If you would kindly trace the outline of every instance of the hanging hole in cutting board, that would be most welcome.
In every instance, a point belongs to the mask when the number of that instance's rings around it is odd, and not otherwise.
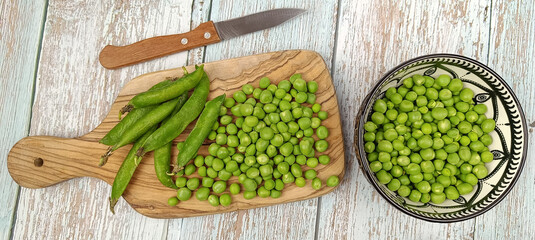
[[[39,167],[43,166],[44,162],[42,158],[36,158],[34,161],[34,165],[37,167]]]

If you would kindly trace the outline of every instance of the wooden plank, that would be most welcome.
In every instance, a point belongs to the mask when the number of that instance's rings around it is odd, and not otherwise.
[[[532,20],[535,16],[535,4],[531,1],[507,1],[499,0],[493,2],[492,12],[490,44],[488,65],[503,77],[516,94],[523,108],[527,121],[529,134],[527,160],[524,169],[514,187],[505,199],[490,211],[476,219],[475,231],[474,235],[478,239],[532,239],[535,234],[535,221],[533,217],[535,213],[535,187],[533,183],[533,177],[535,173],[535,166],[531,163],[535,152],[534,144],[535,138],[533,134],[535,127],[535,81],[535,64],[533,60],[535,56],[535,24]]]
[[[291,20],[278,27],[228,40],[206,47],[206,53],[205,62],[248,55],[265,52],[289,49],[310,49],[320,53],[330,68],[333,52],[337,1],[264,1],[256,2],[237,0],[235,1],[212,1],[211,20],[219,21],[265,10],[284,7],[292,7],[308,9],[308,12],[304,15]],[[280,237],[287,239],[314,239],[317,203],[317,199],[303,201],[269,207],[201,217],[182,219],[180,236],[187,239],[268,239],[273,238],[275,233]],[[287,216],[307,216],[298,218],[291,218]]]
[[[368,239],[388,239],[393,237],[403,239],[412,239],[416,236],[422,239],[473,239],[474,219],[454,224],[434,224],[415,219],[404,214],[388,204],[367,181],[358,167],[353,148],[353,131],[356,114],[364,98],[375,82],[390,69],[411,58],[426,54],[440,52],[458,53],[483,61],[487,61],[489,20],[488,11],[491,1],[479,0],[458,2],[454,0],[446,1],[369,1],[342,1],[340,8],[338,35],[333,70],[333,78],[340,101],[340,106],[342,114],[347,163],[346,176],[341,185],[334,193],[321,197],[317,239],[359,238]]]
[[[98,53],[107,44],[121,45],[131,43],[150,37],[175,33],[189,30],[191,15],[191,1],[128,1],[124,2],[112,1],[65,1],[51,0],[49,4],[37,81],[37,90],[32,117],[30,135],[49,135],[61,137],[74,137],[83,135],[98,125],[107,114],[111,105],[122,86],[132,78],[144,73],[181,66],[186,63],[187,53],[181,53],[137,65],[116,70],[105,70],[98,62]],[[87,178],[82,178],[59,184],[49,188],[36,190],[22,188],[13,239],[97,239],[138,238],[149,239],[157,236],[164,237],[167,231],[167,221],[146,218],[136,212],[122,200],[116,207],[117,215],[112,215],[108,209],[109,185],[99,180]]]
[[[13,222],[14,212],[16,208],[19,187],[11,178],[6,167],[6,157],[10,149],[20,138],[27,136],[30,122],[35,69],[38,54],[44,15],[46,6],[46,1],[29,2],[25,1],[1,1],[0,6],[0,59],[0,68],[2,72],[0,76],[0,115],[2,119],[0,123],[0,180],[1,184],[0,209],[0,239],[9,239]]]

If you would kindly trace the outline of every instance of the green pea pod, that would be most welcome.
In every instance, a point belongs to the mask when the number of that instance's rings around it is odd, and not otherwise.
[[[182,67],[184,75],[180,78],[169,78],[154,85],[149,89],[149,91],[154,90],[156,90],[164,88],[176,81],[183,78],[188,75],[188,72],[185,67]],[[120,120],[123,113],[132,111],[133,108],[134,110],[133,106],[128,105],[124,107],[119,111],[119,118]]]
[[[107,158],[111,155],[113,151],[123,146],[133,142],[154,126],[155,126],[169,115],[170,115],[179,101],[179,98],[163,103],[146,114],[137,121],[128,129],[123,133],[117,143],[110,147],[106,153],[106,154],[102,156],[100,161],[99,166],[103,166],[107,162]]]
[[[205,74],[190,97],[178,113],[174,115],[165,123],[160,126],[149,138],[138,154],[140,156],[144,155],[147,152],[152,151],[170,142],[181,134],[184,129],[193,121],[197,118],[202,111],[208,95],[210,82],[207,75]]]
[[[134,109],[123,119],[108,132],[99,142],[106,145],[111,146],[115,144],[119,139],[125,130],[129,129],[134,123],[146,114],[155,108],[155,104],[154,106],[150,106],[142,108],[138,108]],[[149,90],[159,89],[167,86],[177,80],[178,78],[168,79],[160,82],[151,87]],[[121,119],[121,116],[124,112],[121,111],[119,115],[119,119]],[[185,74],[188,72],[184,70]]]
[[[173,110],[173,112],[161,123],[163,124],[165,123],[181,109],[184,105],[188,99],[188,93],[186,92],[179,96],[178,99],[179,100],[177,104]]]
[[[157,104],[173,99],[195,87],[196,87],[204,74],[203,64],[190,74],[185,75],[184,77],[163,88],[151,90],[141,93],[137,95],[131,99],[126,107],[132,107],[137,108],[144,107]]]
[[[212,130],[212,127],[217,120],[219,116],[221,106],[225,98],[225,94],[224,94],[206,103],[206,105],[198,120],[197,121],[195,126],[185,141],[184,148],[178,153],[177,160],[174,166],[173,172],[178,172],[180,168],[186,165],[190,160],[194,158],[202,144]]]
[[[154,151],[154,164],[156,175],[158,179],[163,185],[174,189],[178,189],[173,180],[171,176],[167,174],[170,172],[171,155],[172,143],[170,142],[155,150]]]
[[[106,145],[111,146],[117,143],[123,133],[132,126],[135,122],[154,109],[157,106],[149,106],[142,108],[137,108],[133,110],[108,132],[99,142]]]
[[[172,143],[170,142],[163,146],[154,150],[154,164],[156,175],[158,179],[163,185],[174,189],[178,189],[174,182],[172,178],[173,177],[167,174],[170,172],[171,154]],[[189,94],[185,93],[179,97],[181,99],[174,109],[173,114],[163,121],[162,124],[164,124],[181,109],[187,99],[188,95]]]
[[[156,126],[154,126],[146,132],[140,139],[138,139],[130,150],[127,156],[120,167],[115,177],[112,187],[111,195],[109,200],[110,202],[110,209],[113,214],[114,212],[114,207],[121,196],[125,190],[131,179],[139,163],[136,154],[138,150],[143,144],[150,135],[156,128]]]

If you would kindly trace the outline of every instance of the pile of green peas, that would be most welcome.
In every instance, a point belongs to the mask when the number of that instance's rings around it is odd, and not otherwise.
[[[264,198],[279,198],[286,184],[294,183],[297,187],[304,187],[308,179],[313,189],[318,190],[322,188],[323,183],[315,169],[319,164],[326,165],[330,163],[330,156],[323,154],[330,146],[326,139],[329,135],[329,129],[321,124],[328,118],[328,113],[321,110],[321,105],[315,102],[318,85],[315,81],[304,81],[299,74],[294,74],[287,80],[282,80],[276,85],[271,83],[270,79],[266,77],[260,79],[258,89],[249,84],[243,85],[241,90],[234,93],[232,97],[226,98],[220,112],[219,122],[215,123],[208,137],[212,142],[208,148],[209,156],[199,155],[180,172],[175,184],[179,187],[177,196],[169,199],[168,204],[172,206],[191,198],[194,190],[197,200],[206,200],[213,206],[229,206],[232,201],[231,195],[242,194],[245,199],[251,199],[257,196]],[[334,187],[339,184],[339,177],[334,175],[325,180],[325,186]],[[227,184],[233,175],[238,178],[238,183]],[[202,179],[194,177],[186,178],[196,172]],[[180,151],[182,143],[176,144]]]
[[[461,80],[445,75],[440,75],[435,79],[429,76],[414,75],[403,80],[403,84],[397,88],[390,87],[383,98],[377,99],[373,106],[373,111],[368,120],[364,125],[365,133],[363,137],[365,142],[364,149],[367,154],[370,168],[380,183],[384,184],[392,191],[415,202],[440,204],[447,199],[456,200],[459,196],[472,192],[478,181],[488,175],[488,170],[484,164],[493,161],[493,155],[487,147],[493,142],[489,133],[495,129],[495,120],[486,118],[487,107],[482,104],[475,104],[473,100],[474,92],[468,88],[464,88]]]

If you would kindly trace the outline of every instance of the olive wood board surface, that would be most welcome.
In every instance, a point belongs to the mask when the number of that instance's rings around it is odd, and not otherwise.
[[[330,133],[327,139],[330,145],[327,151],[315,155],[328,154],[332,161],[327,165],[319,165],[315,168],[318,172],[318,176],[323,182],[323,187],[319,190],[313,190],[308,179],[305,187],[300,188],[292,184],[286,184],[280,199],[257,197],[251,200],[244,199],[242,194],[232,195],[232,204],[226,207],[222,206],[213,207],[206,201],[199,201],[194,197],[173,207],[167,205],[168,198],[176,195],[176,190],[163,186],[155,175],[152,152],[146,155],[139,165],[122,197],[138,212],[151,218],[178,218],[212,214],[267,206],[318,197],[335,189],[325,185],[325,180],[332,175],[338,175],[342,181],[345,172],[344,147],[338,102],[330,74],[321,56],[317,52],[302,50],[287,50],[206,63],[204,68],[211,81],[209,100],[224,93],[228,96],[241,89],[242,85],[249,83],[257,88],[261,77],[269,77],[274,84],[286,79],[296,73],[301,73],[304,80],[317,82],[319,86],[316,102],[322,104],[322,110],[328,112],[329,118],[321,123],[328,128]],[[22,139],[15,144],[9,153],[7,163],[9,172],[14,180],[20,185],[27,188],[44,188],[77,177],[96,177],[112,185],[116,173],[132,145],[128,145],[115,151],[104,167],[98,167],[99,158],[109,147],[98,142],[109,130],[118,123],[118,111],[135,95],[147,90],[153,85],[170,77],[180,77],[183,73],[181,67],[142,75],[133,79],[123,87],[105,119],[92,132],[77,138],[62,138],[50,136],[31,136]],[[173,142],[184,141],[194,125],[193,123]],[[206,157],[208,145],[212,142],[206,140],[198,153]],[[172,162],[176,159],[178,151],[173,144]],[[232,177],[228,183],[237,182],[237,177]],[[186,66],[188,71],[193,71],[195,66]],[[192,176],[199,177],[195,172]]]

